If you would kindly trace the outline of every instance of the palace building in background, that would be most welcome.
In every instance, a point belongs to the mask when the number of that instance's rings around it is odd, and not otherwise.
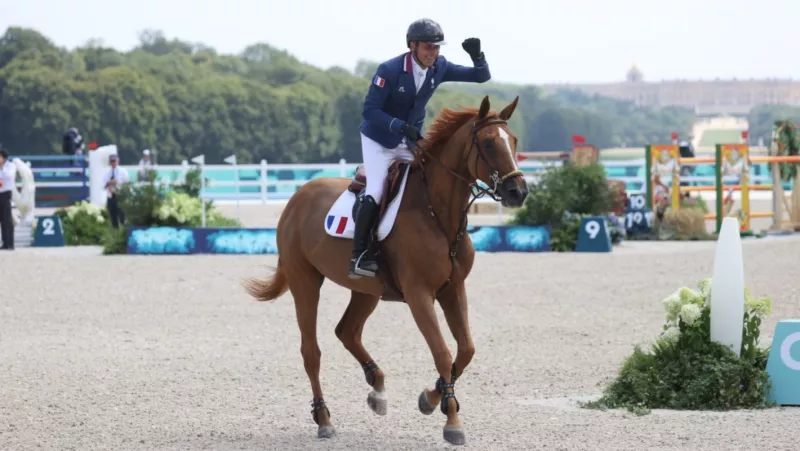
[[[645,81],[642,72],[635,66],[630,69],[624,82],[597,84],[547,84],[542,87],[548,90],[568,89],[572,90],[576,89],[592,94],[597,94],[618,99],[629,100],[640,106],[679,106],[693,108],[698,116],[707,116],[728,115],[735,116],[746,115],[753,106],[760,104],[779,104],[800,105],[800,82],[789,79],[756,79],[742,80],[738,79],[722,80],[669,80],[657,82]]]

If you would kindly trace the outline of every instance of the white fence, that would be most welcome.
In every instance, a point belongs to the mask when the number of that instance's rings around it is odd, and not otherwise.
[[[230,180],[222,180],[205,174],[209,181],[203,194],[204,198],[216,200],[262,202],[285,201],[297,188],[311,179],[277,180],[267,177],[268,171],[328,171],[324,174],[311,177],[330,176],[351,177],[359,163],[347,163],[343,158],[339,163],[317,164],[269,164],[263,159],[259,164],[221,165],[203,165],[204,171],[228,173]],[[524,171],[526,180],[530,183],[537,181],[537,173],[552,165],[560,165],[560,160],[546,161],[527,160],[519,163],[519,167]],[[169,174],[175,172],[178,176],[177,183],[181,182],[185,174],[192,166],[185,160],[181,165],[159,165],[155,167],[159,172],[160,183],[172,184]],[[638,159],[601,162],[608,169],[618,167],[635,167],[640,168],[637,172],[643,173],[644,159]],[[681,180],[687,182],[704,182],[713,186],[715,180],[714,176],[682,176]],[[628,184],[644,184],[644,176],[610,176],[614,179],[622,181]],[[772,178],[768,175],[751,176],[750,184],[770,184]],[[238,180],[237,176],[243,171],[250,171],[258,174],[255,180]],[[134,179],[138,166],[124,166]],[[738,184],[738,177],[731,176],[724,179],[727,184]],[[242,187],[258,187],[258,191],[240,192]],[[290,187],[279,193],[269,193],[270,186],[277,189]],[[476,202],[493,202],[492,200],[483,198]],[[640,192],[640,190],[628,188],[628,192]]]

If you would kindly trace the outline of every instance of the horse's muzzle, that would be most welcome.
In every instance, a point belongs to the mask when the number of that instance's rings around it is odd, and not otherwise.
[[[526,183],[524,177],[520,176],[506,180],[500,187],[501,203],[503,207],[517,208],[522,206],[527,196],[529,191]]]

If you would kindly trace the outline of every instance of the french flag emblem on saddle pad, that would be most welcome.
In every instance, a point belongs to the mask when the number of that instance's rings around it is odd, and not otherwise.
[[[338,238],[353,239],[355,230],[355,222],[352,217],[352,210],[357,200],[356,195],[348,189],[344,189],[331,206],[328,211],[324,221],[324,228],[328,235]],[[410,169],[410,165],[406,167],[402,176],[403,178],[398,193],[385,209],[384,213],[378,222],[376,233],[378,241],[382,241],[388,236],[392,229],[397,216],[407,182]]]
[[[329,233],[333,235],[340,236],[344,235],[344,233],[348,224],[349,218],[350,217],[344,216],[328,215],[326,221],[326,227]]]

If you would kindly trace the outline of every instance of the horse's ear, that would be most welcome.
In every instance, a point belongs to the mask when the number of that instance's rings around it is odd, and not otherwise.
[[[487,116],[489,112],[490,106],[488,95],[483,98],[479,111],[478,117],[479,118],[477,119],[482,120]]]
[[[516,96],[512,103],[510,104],[500,112],[499,117],[502,119],[507,121],[512,115],[517,105],[520,96]]]

